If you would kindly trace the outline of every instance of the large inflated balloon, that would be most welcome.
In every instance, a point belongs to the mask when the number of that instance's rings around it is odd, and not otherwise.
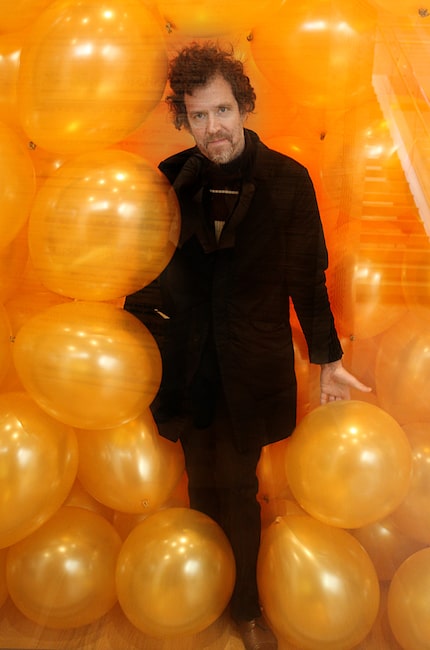
[[[391,580],[394,574],[401,564],[411,555],[422,548],[424,544],[417,541],[408,536],[407,530],[402,530],[395,524],[394,514],[384,519],[364,527],[355,529],[351,531],[353,535],[362,545],[369,555],[375,567],[379,580],[383,581],[387,581]]]
[[[430,619],[428,615],[428,596],[430,589],[430,548],[425,548],[413,554],[400,566],[392,580],[388,593],[387,608],[390,626],[396,639],[404,650],[427,650],[429,646],[430,632]]]
[[[280,639],[296,644],[300,648],[311,650],[347,650],[356,646],[368,633],[372,627],[378,612],[379,600],[379,586],[375,570],[367,554],[358,542],[346,531],[330,527],[307,516],[289,515],[276,519],[263,534],[259,555],[257,572],[260,596],[265,613]]]
[[[8,244],[4,247],[0,247],[0,302],[4,303],[10,298],[16,294],[20,287],[28,257],[28,246],[27,229],[25,226],[22,231]]]
[[[119,556],[116,575],[118,600],[127,618],[138,628],[151,636],[163,637],[197,633],[210,625],[221,615],[229,601],[235,580],[235,566],[231,547],[221,528],[212,520],[202,513],[185,508],[173,508],[160,511],[150,516],[135,527],[124,542]]]
[[[108,150],[84,155],[65,163],[43,186],[38,193],[32,211],[29,226],[29,240],[31,259],[42,282],[52,291],[81,300],[108,300],[133,293],[153,280],[164,268],[174,252],[179,232],[179,210],[176,198],[164,176],[146,163],[144,159],[129,152],[117,150]]]
[[[88,492],[101,502],[115,510],[132,513],[144,513],[149,514],[161,506],[175,487],[184,471],[184,458],[180,443],[174,443],[160,436],[150,411],[148,408],[137,418],[116,428],[98,431],[77,430],[79,449],[79,479]]]
[[[164,20],[167,30],[175,32],[177,30],[179,35],[186,35],[196,37],[208,37],[252,28],[265,15],[281,5],[281,0],[255,0],[251,4],[245,0],[238,0],[233,4],[228,0],[207,0],[203,3],[199,0],[190,0],[185,3],[181,0],[157,0],[157,6]]]
[[[8,315],[2,304],[0,302],[0,385],[1,385],[8,372],[11,362],[11,341],[12,331]]]
[[[371,4],[378,8],[391,13],[397,16],[407,17],[411,19],[415,18],[419,21],[424,21],[424,25],[430,10],[429,4],[425,1],[415,0],[398,0],[394,3],[389,0],[371,0]]]
[[[121,544],[121,539],[113,526],[100,515],[83,508],[64,507],[34,533],[12,547],[9,552],[7,562],[7,578],[10,596],[18,609],[28,618],[43,626],[62,629],[77,627],[91,623],[106,613],[116,603],[115,572],[116,563]]]
[[[4,603],[8,596],[8,589],[6,579],[6,568],[7,548],[3,548],[5,549],[0,549],[0,608]]]
[[[0,432],[2,444],[0,450],[0,547],[6,547],[19,541],[42,525],[64,502],[76,477],[78,459],[76,438],[73,429],[53,419],[38,407],[29,396],[23,393],[5,393],[0,396]]]
[[[416,422],[427,422],[430,418],[430,401],[428,397],[430,389],[430,332],[427,320],[418,318],[412,312],[408,312],[402,319],[383,334],[380,340],[375,369],[376,390],[381,407],[391,414],[401,424]]]
[[[255,61],[264,75],[296,101],[305,105],[335,109],[344,109],[363,101],[371,95],[371,77],[373,62],[373,53],[375,13],[370,6],[350,0],[335,1],[331,0],[306,0],[299,3],[284,2],[280,10],[266,14],[266,19],[258,23],[253,30],[252,50]]]
[[[0,32],[15,32],[29,26],[47,6],[51,0],[17,0],[14,2],[7,2],[2,9],[0,20]]]
[[[54,306],[35,316],[23,325],[17,334],[13,349],[15,365],[23,385],[41,407],[54,417],[75,427],[97,429],[117,426],[138,416],[152,401],[158,389],[161,377],[161,360],[159,351],[154,339],[145,326],[136,318],[129,313],[108,303],[70,302]]]
[[[430,545],[430,428],[428,422],[405,424],[403,428],[411,445],[412,459],[412,475],[410,487],[404,499],[392,515],[393,522],[403,534],[424,544]]]
[[[18,234],[28,219],[36,188],[35,171],[28,152],[24,144],[11,128],[0,122],[0,175],[2,179],[0,187],[0,245],[3,247],[10,243]]]
[[[74,153],[100,148],[120,140],[137,127],[160,99],[166,82],[167,57],[161,28],[152,13],[138,0],[110,0],[105,5],[96,0],[56,0],[41,13],[34,24],[22,53],[18,86],[18,106],[23,127],[31,140],[47,150]]]
[[[13,128],[18,127],[19,122],[17,115],[17,83],[19,68],[21,48],[25,38],[25,34],[21,32],[11,32],[13,33],[0,34],[0,86],[2,89],[0,96],[0,121],[7,124]],[[4,12],[0,16],[0,22],[1,20]]]
[[[405,496],[409,487],[412,467],[411,449],[406,435],[394,419],[380,408],[362,401],[353,400],[331,402],[312,411],[299,423],[289,441],[286,461],[289,484],[293,494],[301,506],[314,517],[330,525],[351,528],[364,526],[388,515],[398,506]]]

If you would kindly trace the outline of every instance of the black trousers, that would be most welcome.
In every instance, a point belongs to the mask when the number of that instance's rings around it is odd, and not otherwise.
[[[256,570],[261,531],[260,506],[257,500],[258,484],[256,469],[260,454],[260,449],[250,450],[244,453],[237,450],[232,433],[232,429],[228,415],[224,407],[218,404],[212,422],[204,428],[191,427],[181,435],[189,484],[190,507],[208,515],[222,527],[231,544],[236,562],[236,583],[230,604],[231,615],[237,620],[249,620],[260,615]]]

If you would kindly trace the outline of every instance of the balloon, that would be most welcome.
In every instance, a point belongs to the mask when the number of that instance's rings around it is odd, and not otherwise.
[[[263,447],[261,451],[260,457],[257,468],[257,476],[259,483],[259,498],[262,500],[268,500],[274,497],[291,497],[291,492],[288,486],[288,481],[286,473],[286,458],[288,446],[288,438]]]
[[[10,546],[33,532],[58,510],[66,498],[76,477],[78,460],[76,439],[73,429],[53,419],[38,407],[29,396],[23,393],[3,393],[0,397],[0,432],[1,436],[0,463],[0,548]]]
[[[160,507],[175,487],[184,471],[184,458],[181,443],[174,443],[160,436],[150,411],[148,408],[135,419],[115,428],[96,431],[76,430],[79,448],[79,464],[78,477],[85,489],[99,501],[112,509],[130,513],[151,513]]]
[[[0,121],[14,128],[18,127],[19,122],[17,118],[17,82],[22,44],[25,38],[25,34],[13,32],[12,34],[0,34],[0,86],[2,90],[0,97]],[[0,25],[3,15],[3,10],[0,16]]]
[[[12,332],[7,312],[0,302],[0,386],[6,376],[11,362],[11,340]]]
[[[106,520],[113,521],[113,512],[106,506],[99,502],[84,489],[80,481],[76,479],[69,494],[66,499],[63,505],[73,507],[84,508],[100,515]]]
[[[407,558],[418,550],[423,547],[423,544],[412,539],[408,534],[406,530],[401,530],[396,524],[394,514],[391,514],[388,518],[351,531],[351,533],[361,544],[367,552],[372,561],[380,581],[388,581],[392,579],[394,574],[399,567]]]
[[[403,428],[411,445],[412,459],[412,475],[410,487],[404,499],[391,516],[394,523],[403,534],[424,544],[430,545],[430,435],[429,422],[423,423],[413,423],[404,425]]]
[[[429,7],[427,3],[419,0],[398,0],[394,3],[389,0],[370,0],[372,5],[379,9],[389,12],[397,16],[412,18],[416,18],[418,20],[423,20],[428,17]]]
[[[2,247],[7,246],[18,234],[28,219],[36,188],[35,173],[29,154],[24,145],[12,129],[5,125],[0,123],[0,176],[2,180],[0,187],[0,241]]]
[[[280,6],[282,0],[255,0],[251,3],[242,0],[238,0],[233,4],[227,0],[207,0],[203,3],[199,0],[189,0],[185,2],[181,0],[157,0],[157,6],[169,31],[176,31],[180,34],[196,37],[208,37],[248,29],[254,26],[264,15]]]
[[[128,152],[116,150],[106,150],[84,155],[65,163],[40,189],[35,200],[29,224],[29,242],[31,258],[35,269],[41,280],[51,291],[82,300],[109,300],[135,292],[156,278],[173,255],[179,234],[179,209],[176,197],[165,177],[151,167],[141,158]]]
[[[387,608],[389,622],[394,636],[404,650],[428,650],[430,635],[430,619],[428,615],[428,596],[430,589],[430,547],[418,551],[411,556],[400,566],[392,580],[388,593]]]
[[[379,586],[375,570],[367,554],[358,542],[346,531],[330,527],[307,516],[291,515],[280,517],[264,531],[259,553],[257,573],[260,596],[264,611],[278,637],[303,649],[316,650],[347,650],[356,646],[369,632],[377,616],[379,604]]]
[[[401,289],[401,255],[405,248],[404,235],[399,228],[388,223],[380,225],[372,223],[372,229],[367,230],[364,222],[356,220],[336,230],[336,238],[331,251],[331,260],[328,283],[332,305],[336,318],[336,324],[339,334],[358,339],[371,338],[387,330],[398,321],[406,312],[406,306]]]
[[[48,521],[36,531],[10,549],[7,561],[7,578],[10,596],[16,607],[27,617],[41,626],[60,629],[74,628],[91,623],[107,613],[116,602],[115,568],[122,541],[112,525],[101,516],[86,509],[74,507],[66,507],[61,509]]]
[[[43,409],[57,419],[73,426],[82,428],[101,429],[115,427],[138,416],[152,401],[158,389],[161,377],[161,357],[155,340],[144,325],[128,312],[107,303],[70,302],[54,306],[35,316],[22,326],[17,334],[13,349],[13,357],[18,374],[26,389]]]
[[[24,227],[22,231],[8,244],[0,248],[0,302],[4,303],[15,294],[19,287],[24,273],[26,263],[28,258],[27,229]]]
[[[8,589],[6,579],[6,567],[7,549],[0,549],[0,608],[4,604],[8,597]]]
[[[30,25],[52,0],[14,0],[14,2],[10,2],[4,3],[0,17],[0,32],[15,32]]]
[[[255,62],[265,76],[282,91],[286,92],[294,101],[307,106],[335,109],[345,109],[364,101],[372,94],[371,79],[373,63],[375,12],[371,7],[351,0],[303,0],[299,3],[284,2],[280,10],[266,13],[266,18],[254,26],[251,45]]]
[[[146,518],[133,529],[123,544],[118,560],[116,577],[118,600],[127,618],[139,629],[150,636],[167,637],[196,633],[211,625],[222,613],[230,600],[235,580],[234,557],[229,543],[221,528],[207,516],[197,511],[184,508],[173,508],[160,511]]]
[[[402,319],[383,334],[380,340],[375,369],[376,390],[381,407],[389,413],[401,424],[416,422],[427,422],[430,418],[430,401],[428,397],[430,389],[430,334],[427,321],[418,318],[410,311]]]
[[[72,154],[104,147],[121,140],[141,123],[152,108],[159,102],[166,82],[167,68],[167,57],[161,29],[153,14],[138,0],[110,0],[107,5],[100,5],[99,0],[55,0],[43,11],[35,22],[22,52],[18,86],[18,107],[23,128],[32,141],[46,150]]]
[[[309,514],[329,525],[348,528],[357,528],[381,519],[391,513],[405,497],[409,487],[412,463],[410,446],[404,431],[390,415],[374,405],[356,400],[331,402],[314,409],[299,423],[290,439],[286,458],[287,474],[291,490],[298,502]]]

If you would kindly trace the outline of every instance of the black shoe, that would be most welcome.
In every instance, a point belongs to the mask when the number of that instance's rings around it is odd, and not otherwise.
[[[259,617],[248,621],[242,621],[237,624],[244,646],[246,650],[277,650],[278,644],[275,636],[263,617]]]

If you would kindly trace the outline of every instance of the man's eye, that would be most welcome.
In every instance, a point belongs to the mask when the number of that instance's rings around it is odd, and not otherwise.
[[[219,108],[219,112],[222,113],[226,113],[228,110],[229,109],[225,106],[220,106]]]

